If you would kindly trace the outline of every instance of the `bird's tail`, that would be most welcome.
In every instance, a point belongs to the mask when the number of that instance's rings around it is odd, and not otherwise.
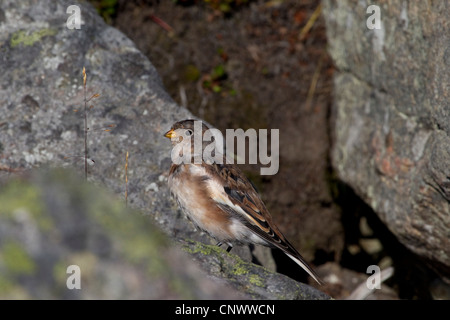
[[[313,269],[309,266],[303,258],[298,253],[295,255],[285,250],[283,250],[284,253],[295,262],[313,278],[319,285],[323,285],[323,282]]]

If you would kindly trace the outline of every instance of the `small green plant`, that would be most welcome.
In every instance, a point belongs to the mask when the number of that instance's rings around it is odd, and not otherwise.
[[[203,83],[202,81],[203,88],[210,90],[211,90],[216,93],[220,93],[222,90],[223,85],[223,81],[227,78],[227,73],[226,73],[224,65],[220,64],[216,66],[215,66],[210,73],[205,75],[203,78]]]
[[[90,1],[94,6],[99,14],[105,21],[106,22],[110,24],[112,22],[112,18],[117,14],[118,2],[118,0],[90,0]]]

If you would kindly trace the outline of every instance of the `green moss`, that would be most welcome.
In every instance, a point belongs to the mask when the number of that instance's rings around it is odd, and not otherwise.
[[[30,275],[34,274],[36,270],[36,266],[33,260],[22,246],[21,244],[14,242],[9,242],[4,244],[0,251],[0,255],[2,259],[8,273],[14,275]]]
[[[249,276],[249,281],[250,283],[259,287],[264,287],[264,283],[265,283],[263,279],[256,274],[253,274]]]
[[[204,255],[208,255],[211,254],[212,248],[209,247],[211,246],[192,240],[187,239],[186,241],[188,245],[183,246],[182,249],[184,251],[188,253],[194,254],[195,253],[200,253]]]
[[[172,275],[168,280],[168,285],[171,289],[173,292],[177,292],[180,298],[184,300],[190,300],[195,299],[196,295],[196,293],[192,290],[196,290],[193,287],[186,283],[186,280],[182,278],[177,275]]]
[[[235,276],[241,276],[249,274],[249,267],[253,265],[242,260],[237,256],[226,252],[222,249],[215,245],[208,245],[198,242],[191,240],[186,241],[192,245],[190,246],[186,245],[182,247],[184,251],[191,254],[195,254],[199,253],[203,255],[213,255],[218,258],[222,267],[230,266],[229,273]],[[250,275],[250,283],[261,286],[263,285],[263,281],[259,276],[255,275]],[[234,260],[234,264],[225,263],[223,259],[224,259],[224,255],[227,255]]]
[[[1,189],[0,196],[0,200],[1,206],[0,211],[0,215],[9,217],[13,217],[20,209],[29,213],[40,229],[45,232],[51,230],[53,227],[52,219],[45,213],[44,206],[39,189],[35,186],[31,186],[19,180],[14,180],[5,187]]]
[[[11,279],[5,277],[0,274],[0,299],[16,300],[20,300],[29,299],[31,298],[28,293],[22,286],[15,284],[11,281]]]
[[[10,46],[13,48],[19,45],[28,46],[30,46],[41,40],[43,37],[48,36],[52,36],[56,34],[58,32],[54,29],[45,29],[45,28],[33,32],[29,34],[24,30],[20,30],[14,33],[11,38],[10,42]]]
[[[164,274],[167,269],[167,263],[161,257],[160,251],[168,245],[166,238],[149,222],[148,218],[137,213],[128,211],[121,202],[111,202],[109,198],[98,200],[89,201],[89,210],[102,227],[109,231],[115,239],[114,243],[118,243],[121,248],[120,250],[126,260],[133,264],[145,264],[147,272],[152,276]],[[128,219],[128,214],[133,214],[142,220],[138,223],[136,217]],[[105,194],[95,196],[98,198],[105,195]]]
[[[53,278],[55,282],[62,286],[66,285],[67,276],[68,278],[67,269],[68,265],[66,260],[64,259],[63,259],[54,264],[52,272]]]
[[[168,241],[161,232],[152,225],[149,218],[126,208],[123,202],[118,200],[116,201],[112,200],[111,195],[101,190],[89,183],[79,182],[63,171],[58,172],[54,169],[51,174],[55,175],[51,179],[55,179],[67,187],[73,201],[82,201],[83,205],[81,208],[92,221],[92,223],[97,224],[99,228],[107,233],[107,245],[112,247],[114,251],[119,253],[122,258],[131,264],[142,266],[149,276],[160,276],[166,274],[168,269],[166,260],[161,256],[161,252],[168,246]],[[86,269],[77,261],[84,261],[83,256],[75,260],[71,256],[71,260],[64,264],[64,268],[71,264],[77,264],[84,270]],[[60,274],[61,270],[55,268],[54,273]],[[87,262],[91,261],[86,255]],[[87,274],[83,271],[83,275]]]
[[[188,243],[186,245],[182,246],[182,250],[190,254],[212,255],[218,259],[219,263],[220,266],[224,266],[227,265],[224,260],[224,257],[225,251],[219,247],[215,245],[209,245],[189,239],[190,240],[184,240]]]
[[[90,252],[78,252],[69,255],[60,260],[54,264],[52,272],[53,278],[61,287],[66,288],[66,282],[70,274],[67,273],[67,268],[71,265],[76,265],[80,267],[81,273],[81,283],[92,281],[96,275],[96,270],[99,264],[98,257]]]
[[[0,297],[4,297],[14,286],[14,285],[11,280],[5,277],[0,274]]]
[[[240,261],[238,263],[233,266],[232,274],[233,273],[235,275],[243,275],[248,274],[249,271],[247,265],[244,263]]]

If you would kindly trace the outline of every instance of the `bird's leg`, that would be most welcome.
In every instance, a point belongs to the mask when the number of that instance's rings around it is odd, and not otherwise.
[[[230,252],[233,247],[232,245],[228,244],[228,246],[226,250],[228,252]],[[215,245],[219,247],[222,246],[223,243],[220,241]]]

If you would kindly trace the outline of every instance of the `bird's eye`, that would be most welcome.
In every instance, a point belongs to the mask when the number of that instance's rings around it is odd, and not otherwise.
[[[188,129],[185,131],[185,135],[187,136],[191,136],[193,133],[194,132],[190,129]]]

